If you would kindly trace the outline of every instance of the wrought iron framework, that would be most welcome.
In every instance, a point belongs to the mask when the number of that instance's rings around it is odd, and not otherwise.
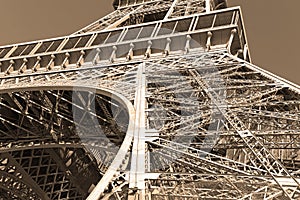
[[[167,199],[300,199],[300,160],[299,156],[300,138],[300,87],[251,64],[244,27],[239,7],[228,8],[225,0],[118,0],[114,2],[115,11],[92,24],[69,36],[0,47],[0,199],[119,199],[139,200]]]

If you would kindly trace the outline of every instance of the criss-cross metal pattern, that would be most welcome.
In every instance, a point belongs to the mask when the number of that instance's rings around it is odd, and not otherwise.
[[[228,8],[225,0],[174,0],[170,1],[148,0],[116,0],[113,4],[116,10],[94,23],[69,36],[0,47],[0,199],[86,199],[90,200],[107,199],[149,200],[162,199],[265,199],[300,199],[300,159],[299,155],[300,139],[300,87],[251,64],[245,32],[239,7]]]

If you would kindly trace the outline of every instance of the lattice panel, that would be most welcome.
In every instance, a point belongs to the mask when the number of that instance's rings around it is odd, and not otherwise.
[[[299,156],[300,104],[300,87],[293,84],[247,62],[250,58],[240,10],[236,8],[228,8],[225,0],[206,1],[202,0],[192,1],[188,0],[158,1],[123,0],[114,2],[116,10],[103,18],[70,36],[0,47],[0,151],[0,199],[114,199],[145,200],[175,199],[257,199],[292,200],[300,198],[300,160]]]

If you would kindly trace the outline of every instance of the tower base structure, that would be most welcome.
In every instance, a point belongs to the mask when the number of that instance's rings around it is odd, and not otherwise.
[[[115,11],[79,31],[68,36],[0,47],[0,120],[0,199],[86,199],[90,200],[107,199],[149,200],[172,199],[300,199],[299,180],[299,111],[300,87],[252,64],[248,48],[240,7],[227,8],[227,1],[183,0],[164,1],[150,0],[120,0],[114,2]]]

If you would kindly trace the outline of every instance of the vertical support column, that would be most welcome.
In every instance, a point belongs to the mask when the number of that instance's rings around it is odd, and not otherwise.
[[[152,43],[149,39],[148,44],[148,46],[146,51],[145,54],[144,58],[146,58],[144,59],[150,58],[151,54],[151,49]]]
[[[206,2],[206,6],[205,4],[206,10],[207,13],[211,11],[210,2],[212,0],[205,0]]]
[[[135,125],[133,144],[132,150],[131,167],[129,181],[129,188],[133,190],[134,194],[130,195],[134,200],[136,196],[139,200],[143,200],[145,197],[145,159],[146,145],[145,140],[146,118],[145,114],[146,106],[146,84],[145,65],[143,62],[139,67],[137,75],[137,89],[135,99],[135,104],[134,104],[136,112]]]
[[[232,54],[231,51],[231,47],[235,36],[237,32],[236,28],[235,30],[234,28],[231,32],[231,34],[229,40],[227,44],[227,51],[231,54]]]
[[[129,51],[126,57],[127,62],[128,61],[132,60],[134,55],[133,54],[134,44],[132,43],[131,42]]]
[[[117,46],[113,46],[113,50],[110,57],[109,61],[112,63],[114,63],[115,59],[116,61],[116,56]]]
[[[248,45],[246,44],[244,45],[243,56],[244,60],[247,60],[248,52]]]
[[[186,40],[185,50],[185,54],[188,54],[190,51],[190,43],[191,39],[192,39],[190,35],[187,35]]]
[[[209,31],[207,34],[207,40],[206,47],[206,51],[210,51],[211,47],[211,44],[212,32]]]
[[[164,57],[168,56],[170,54],[171,46],[170,48],[171,42],[172,42],[170,38],[167,38],[167,41],[165,49],[163,52]]]

